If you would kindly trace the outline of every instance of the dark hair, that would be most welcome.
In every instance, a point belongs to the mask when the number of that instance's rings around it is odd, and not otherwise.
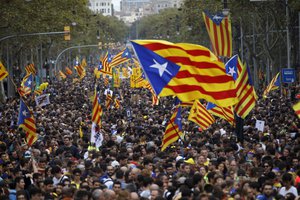
[[[60,173],[61,172],[61,168],[58,166],[53,166],[51,170],[51,174],[53,174],[53,175],[57,173]]]
[[[52,178],[47,178],[44,180],[44,185],[47,186],[45,185],[53,184],[53,182]]]
[[[291,174],[289,173],[285,173],[284,175],[283,173],[282,180],[284,182],[291,182],[293,178]]]
[[[89,198],[91,196],[90,192],[83,190],[78,190],[75,194],[74,200],[80,200],[84,198],[86,196]]]
[[[43,193],[41,189],[36,187],[31,187],[33,188],[30,188],[29,192],[31,197],[34,195],[38,194],[42,194]]]

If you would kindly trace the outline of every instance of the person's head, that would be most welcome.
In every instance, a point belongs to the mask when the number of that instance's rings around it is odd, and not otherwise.
[[[64,145],[69,146],[72,144],[72,137],[69,135],[65,135],[64,138]]]
[[[265,182],[263,185],[262,190],[264,195],[268,197],[272,196],[273,192],[273,184],[270,182]]]
[[[289,173],[284,173],[282,177],[282,181],[285,187],[286,186],[290,186],[292,183],[293,178],[291,174]]]
[[[111,176],[115,173],[114,167],[110,165],[108,165],[106,170],[108,175]]]
[[[103,191],[100,189],[95,189],[92,194],[92,199],[95,200],[100,200],[103,195]]]
[[[16,199],[19,200],[26,200],[27,199],[27,195],[25,190],[20,190],[16,192]]]
[[[34,183],[36,184],[41,181],[42,181],[43,177],[42,179],[42,174],[38,173],[34,173],[32,178]]]
[[[154,189],[150,191],[150,195],[151,199],[155,199],[160,196],[162,196],[162,191],[159,189]]]
[[[75,193],[74,200],[89,200],[90,193],[88,191],[84,190],[79,190]]]
[[[131,192],[130,195],[130,199],[133,200],[139,200],[140,199],[138,193],[134,192]]]
[[[116,198],[116,194],[113,190],[105,189],[103,193],[103,196],[105,200],[109,200],[107,199],[111,200],[115,200]]]
[[[78,168],[74,169],[73,172],[74,180],[80,180],[81,172],[82,171]]]
[[[59,178],[62,174],[61,168],[58,166],[53,166],[51,170],[51,173],[54,177]]]
[[[34,187],[33,187],[29,190],[30,198],[32,200],[43,200],[44,198],[44,196],[42,190],[38,188]]]
[[[117,194],[121,189],[121,182],[117,181],[116,180],[113,184],[113,189]]]
[[[45,192],[52,192],[54,188],[53,184],[53,180],[50,178],[46,178],[44,181],[44,188]]]
[[[24,190],[25,184],[24,178],[22,177],[16,177],[15,180],[16,185],[16,189],[17,191],[20,190]]]

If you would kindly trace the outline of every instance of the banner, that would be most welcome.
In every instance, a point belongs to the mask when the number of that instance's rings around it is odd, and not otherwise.
[[[42,94],[44,95],[37,96],[35,99],[36,104],[39,108],[40,107],[50,104],[49,95],[50,94]]]

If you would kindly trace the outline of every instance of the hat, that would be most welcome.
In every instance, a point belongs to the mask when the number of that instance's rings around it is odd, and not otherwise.
[[[183,157],[179,155],[179,156],[176,157],[176,161],[177,163],[180,159],[181,160],[185,158]]]
[[[25,158],[31,158],[31,152],[30,151],[26,151],[24,155]]]
[[[195,164],[195,162],[193,158],[188,158],[190,159],[183,161],[186,163],[193,165]]]
[[[177,182],[180,184],[184,184],[186,179],[186,177],[181,177],[177,179]]]
[[[115,160],[111,163],[111,166],[115,168],[120,166],[119,162]]]

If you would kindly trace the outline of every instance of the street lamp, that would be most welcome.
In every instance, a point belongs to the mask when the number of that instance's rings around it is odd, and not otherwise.
[[[230,8],[229,10],[227,0],[223,0],[223,8],[222,12],[225,17],[227,17],[229,14]]]

